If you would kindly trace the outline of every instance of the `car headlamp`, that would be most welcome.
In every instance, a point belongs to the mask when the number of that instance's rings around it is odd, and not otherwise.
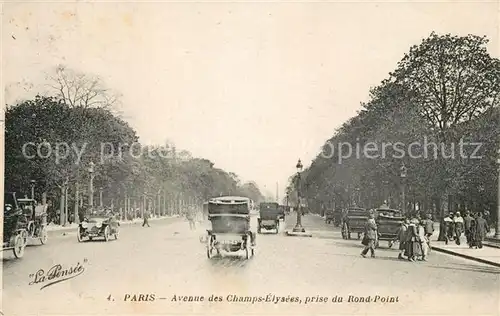
[[[102,226],[102,222],[97,222],[96,225],[97,228],[100,228]]]
[[[87,228],[88,227],[88,223],[86,222],[82,222],[81,224],[82,228]]]

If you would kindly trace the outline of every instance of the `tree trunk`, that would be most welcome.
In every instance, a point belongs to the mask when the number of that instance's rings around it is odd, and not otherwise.
[[[79,224],[79,193],[79,183],[78,180],[75,184],[75,195],[74,214],[74,222],[77,224]]]
[[[68,197],[68,190],[69,188],[66,184],[65,189],[65,203],[64,207],[65,219],[64,225],[65,227],[68,222],[69,217],[68,208],[69,200]]]
[[[59,225],[63,225],[64,221],[64,210],[65,200],[64,202],[65,196],[65,189],[63,185],[61,188],[60,206],[59,209]]]

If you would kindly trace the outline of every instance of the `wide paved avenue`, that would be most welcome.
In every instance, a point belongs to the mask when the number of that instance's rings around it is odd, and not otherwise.
[[[74,232],[52,237],[47,245],[27,247],[24,258],[15,261],[9,251],[4,253],[3,292],[3,314],[8,315],[46,314],[50,315],[158,313],[216,314],[237,313],[296,315],[317,313],[328,314],[352,313],[357,314],[447,314],[451,309],[462,314],[497,315],[499,306],[500,269],[443,254],[432,252],[428,262],[411,262],[397,260],[397,249],[386,249],[386,243],[382,243],[383,249],[378,249],[377,258],[361,258],[360,253],[362,246],[358,240],[342,240],[339,229],[327,224],[319,216],[307,215],[303,217],[303,225],[314,234],[311,238],[285,236],[283,230],[294,227],[295,217],[293,212],[287,218],[280,234],[261,234],[257,236],[256,256],[248,260],[233,256],[207,259],[205,246],[199,239],[204,227],[190,232],[188,223],[182,219],[151,222],[152,228],[143,228],[138,224],[121,226],[120,238],[106,243],[99,241],[78,243]],[[74,266],[79,262],[84,268],[83,273],[75,278],[40,289],[46,282],[30,285],[30,275],[60,263],[64,268]],[[204,302],[172,302],[174,296],[204,296]],[[139,302],[123,301],[126,294],[129,300],[140,294],[155,294],[154,301]],[[226,302],[247,296],[262,297],[263,302]],[[372,302],[364,303],[347,302],[349,295],[365,298],[370,295]],[[207,301],[211,295],[220,296],[226,303]],[[289,297],[288,302],[271,302],[279,297]],[[335,296],[344,298],[342,302],[331,302]],[[300,302],[292,302],[296,296]],[[320,297],[327,297],[327,303]],[[382,300],[393,301],[386,304]],[[378,295],[377,302],[372,301]]]

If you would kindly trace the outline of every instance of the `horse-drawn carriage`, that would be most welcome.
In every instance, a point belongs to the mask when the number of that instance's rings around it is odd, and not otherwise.
[[[384,241],[388,241],[388,247],[391,248],[393,243],[392,242],[396,236],[401,225],[404,220],[404,216],[402,215],[401,211],[388,208],[380,208],[378,209],[372,210],[375,216],[375,220],[377,225],[378,239],[376,245],[378,248],[378,241],[382,240]]]
[[[369,214],[367,210],[363,208],[355,207],[350,207],[344,212],[342,220],[342,229],[341,231],[343,239],[351,239],[351,233],[357,233],[358,240],[364,232],[366,222],[369,216],[367,215]]]
[[[16,258],[20,258],[24,256],[24,251],[28,241],[28,234],[27,230],[28,220],[24,212],[19,205],[16,196],[14,192],[6,192],[4,195],[4,218],[3,241],[3,251],[8,250],[12,250]]]
[[[257,231],[260,235],[262,228],[269,230],[275,230],[277,235],[279,232],[279,226],[280,222],[279,221],[282,215],[284,218],[284,214],[277,203],[266,203],[264,202],[259,204],[259,210],[258,227]]]
[[[208,203],[208,218],[211,223],[211,229],[207,231],[208,235],[207,242],[207,257],[211,258],[216,254],[221,256],[221,251],[230,252],[244,251],[246,260],[254,255],[255,239],[255,235],[250,229],[250,201],[247,197],[227,196],[211,199]]]

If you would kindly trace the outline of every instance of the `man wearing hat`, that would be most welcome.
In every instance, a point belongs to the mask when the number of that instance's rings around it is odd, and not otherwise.
[[[377,233],[377,226],[374,218],[374,214],[370,211],[369,216],[369,217],[365,225],[365,231],[362,243],[366,246],[365,247],[362,252],[361,256],[365,257],[369,250],[371,253],[371,257],[374,258],[375,256],[375,246],[377,238],[378,238]]]
[[[470,211],[468,210],[465,211],[464,222],[464,232],[466,237],[467,243],[471,248],[472,246],[472,227],[474,224],[474,218],[470,215]]]

